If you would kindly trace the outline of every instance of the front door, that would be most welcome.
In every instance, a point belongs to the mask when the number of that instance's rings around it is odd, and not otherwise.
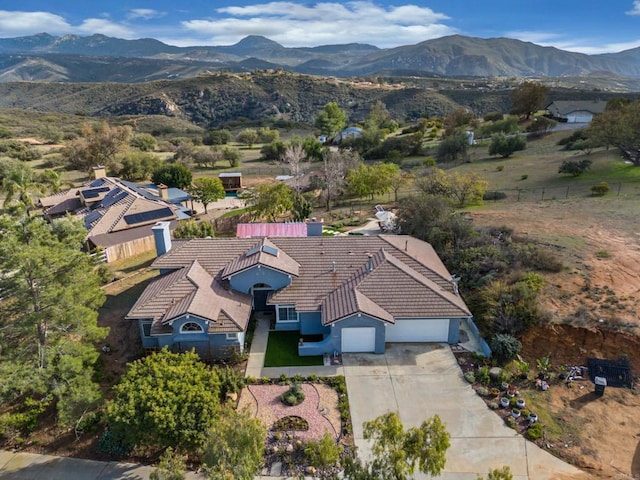
[[[254,311],[261,312],[275,313],[275,306],[271,305],[267,305],[267,300],[268,296],[273,290],[270,288],[258,288],[254,287],[252,290],[253,296],[253,303]]]

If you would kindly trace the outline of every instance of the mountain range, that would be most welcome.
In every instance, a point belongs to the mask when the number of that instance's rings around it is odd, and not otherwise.
[[[249,36],[234,45],[181,47],[172,46],[153,39],[125,40],[102,35],[80,36],[75,35],[55,36],[42,33],[31,36],[0,39],[0,82],[30,81],[43,82],[119,82],[132,83],[163,79],[188,78],[202,73],[218,71],[246,71],[282,68],[290,72],[338,77],[396,75],[467,77],[560,77],[599,76],[640,78],[640,47],[611,54],[588,55],[506,38],[474,38],[457,35],[428,40],[417,44],[386,49],[359,43],[301,48],[287,48],[262,36]]]

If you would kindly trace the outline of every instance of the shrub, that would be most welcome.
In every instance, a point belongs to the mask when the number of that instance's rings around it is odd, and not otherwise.
[[[491,344],[490,344],[493,354],[502,359],[510,359],[518,355],[522,348],[522,344],[514,336],[507,334],[494,334],[491,340]]]
[[[487,387],[481,386],[483,387],[479,387],[476,391],[477,394],[481,396],[488,396],[490,393],[489,389]]]
[[[528,174],[522,174],[520,178],[523,181],[527,179],[528,179]]]
[[[489,408],[493,410],[497,410],[499,408],[499,404],[496,402],[490,402],[488,406],[489,406]]]
[[[500,172],[504,170],[504,165],[499,165],[496,167],[496,171]]]
[[[228,394],[238,393],[245,385],[245,380],[241,374],[240,374],[232,368],[227,366],[225,367],[220,367],[216,368],[220,383],[220,399],[222,402],[226,400]]]
[[[590,190],[594,196],[603,196],[610,191],[610,187],[606,181],[602,181],[602,182],[592,186]]]
[[[98,450],[103,453],[121,457],[127,456],[131,451],[131,447],[125,443],[122,439],[118,437],[110,430],[106,430],[99,439],[98,446]]]
[[[490,380],[490,368],[487,366],[483,366],[478,369],[478,370],[476,374],[476,380],[484,385],[485,385],[489,384]]]
[[[305,399],[305,395],[299,383],[294,382],[291,386],[281,397],[281,401],[287,405],[292,406],[300,404]]]
[[[489,191],[491,192],[486,192],[483,196],[483,200],[493,200],[495,201],[505,199],[508,195],[504,192],[498,191]]]
[[[465,380],[470,383],[475,383],[476,379],[474,373],[472,372],[466,372],[464,375]]]
[[[505,422],[509,428],[515,429],[516,427],[516,422],[515,418],[510,415],[507,418],[506,416]]]
[[[573,160],[564,160],[559,168],[558,173],[562,174],[566,174],[575,177],[579,176],[587,171],[590,167],[592,163],[590,160],[579,160],[581,161]]]
[[[542,438],[543,432],[543,426],[539,423],[535,422],[537,423],[534,423],[528,428],[526,433],[528,438],[534,441],[539,439]]]
[[[531,291],[536,292],[540,291],[545,284],[545,279],[540,274],[533,272],[530,272],[523,274],[519,281],[526,285]]]

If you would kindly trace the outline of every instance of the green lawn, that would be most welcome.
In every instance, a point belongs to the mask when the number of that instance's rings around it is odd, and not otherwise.
[[[299,357],[297,353],[297,349],[300,333],[296,331],[269,331],[267,348],[265,356],[264,367],[302,366],[318,366],[323,365],[323,360],[322,356]]]

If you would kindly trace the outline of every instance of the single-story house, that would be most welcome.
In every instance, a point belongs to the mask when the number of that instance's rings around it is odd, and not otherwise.
[[[362,129],[354,126],[349,126],[351,127],[347,127],[337,134],[333,139],[333,145],[339,145],[342,141],[355,139],[361,137],[363,133]]]
[[[138,322],[143,347],[153,349],[168,346],[177,350],[194,348],[207,359],[227,354],[232,350],[242,351],[245,332],[252,310],[272,315],[274,329],[297,331],[303,340],[307,335],[322,336],[322,341],[303,341],[297,349],[300,356],[355,352],[384,353],[386,342],[458,342],[460,323],[472,316],[458,292],[456,284],[430,244],[411,237],[394,235],[329,237],[315,236],[284,238],[222,238],[171,240],[168,222],[160,222],[153,228],[159,257],[151,264],[162,274],[149,285],[126,317]]]
[[[238,172],[224,172],[220,173],[218,177],[220,180],[226,193],[233,193],[243,189],[244,188],[243,181],[242,173]]]
[[[141,185],[107,176],[103,167],[95,169],[95,179],[77,187],[52,195],[40,198],[39,202],[45,218],[51,221],[68,214],[81,217],[87,230],[86,247],[89,251],[102,250],[106,262],[110,262],[155,249],[155,244],[150,227],[158,221],[169,221],[174,229],[178,220],[189,218],[189,211],[188,203],[190,196],[182,190],[161,185]]]
[[[583,101],[564,101],[561,100],[552,102],[545,108],[553,118],[563,122],[572,123],[588,123],[592,121],[594,115],[605,112],[606,102],[601,100]]]

